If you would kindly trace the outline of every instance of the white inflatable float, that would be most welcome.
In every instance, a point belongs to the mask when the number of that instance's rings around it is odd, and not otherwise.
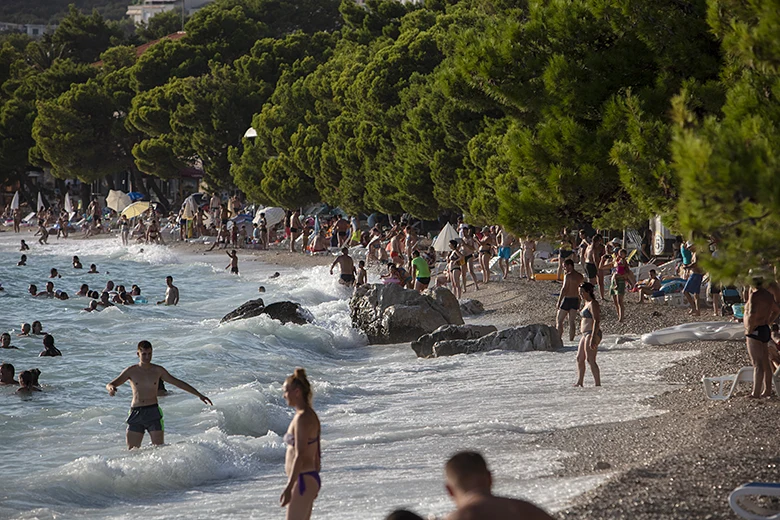
[[[662,329],[646,334],[642,335],[642,342],[649,345],[666,345],[691,341],[723,341],[740,340],[744,338],[745,331],[743,323],[731,322],[695,322]]]

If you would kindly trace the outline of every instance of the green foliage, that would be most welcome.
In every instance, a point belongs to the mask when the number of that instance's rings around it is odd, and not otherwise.
[[[136,28],[136,32],[141,39],[147,42],[157,40],[166,36],[177,32],[183,30],[182,21],[182,11],[180,7],[175,9],[157,14],[148,20],[148,22],[139,24]],[[188,18],[189,17],[185,17],[185,23]]]
[[[123,36],[117,25],[106,22],[98,12],[94,11],[89,15],[84,14],[71,4],[67,17],[63,18],[56,30],[50,37],[51,44],[56,47],[64,48],[64,56],[72,59],[77,62],[90,63],[97,61],[100,54],[111,46],[120,43]],[[45,40],[49,39],[48,34]]]

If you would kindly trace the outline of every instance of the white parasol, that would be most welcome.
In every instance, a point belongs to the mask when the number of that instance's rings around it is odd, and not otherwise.
[[[434,241],[432,245],[437,252],[447,252],[451,250],[449,244],[450,240],[459,240],[459,235],[448,221],[442,229]]]
[[[269,207],[257,211],[255,218],[252,223],[259,224],[260,220],[260,214],[264,213],[267,224],[269,228],[283,221],[285,217],[285,213],[284,209],[277,207]]]
[[[19,192],[17,191],[14,196],[11,203],[10,208],[13,210],[19,209]]]
[[[44,205],[41,192],[39,191],[38,195],[37,206],[37,211],[40,212],[45,209],[45,205]]]
[[[66,193],[64,201],[64,208],[67,213],[68,213],[69,219],[69,220],[73,217],[74,213],[72,203],[70,198],[69,193]]]
[[[184,201],[183,207],[184,211],[181,217],[185,220],[194,220],[197,214],[197,205],[191,195]]]
[[[121,191],[115,190],[110,190],[108,195],[106,199],[106,206],[112,209],[118,213],[122,212],[125,208],[131,205],[132,201],[130,197],[126,194]]]

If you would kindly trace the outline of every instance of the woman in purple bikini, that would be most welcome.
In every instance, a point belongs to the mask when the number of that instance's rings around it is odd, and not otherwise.
[[[284,437],[284,441],[287,445],[285,461],[285,471],[288,476],[288,482],[280,498],[281,507],[287,507],[286,520],[308,520],[311,516],[314,501],[318,494],[321,483],[319,474],[320,468],[320,421],[312,406],[312,390],[304,369],[296,368],[293,374],[287,377],[283,386],[283,395],[289,406],[295,408],[295,414]]]

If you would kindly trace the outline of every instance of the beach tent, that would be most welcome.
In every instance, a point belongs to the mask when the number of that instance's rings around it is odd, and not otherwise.
[[[110,190],[108,195],[106,199],[106,206],[111,209],[117,212],[121,212],[132,203],[131,198],[126,194],[121,191],[115,190]]]
[[[19,192],[17,191],[14,196],[11,203],[10,208],[10,209],[14,210],[19,209],[20,202],[19,199]]]
[[[45,207],[42,196],[41,192],[39,191],[38,195],[37,206],[37,211],[40,212],[45,209]]]
[[[266,208],[257,210],[253,223],[259,224],[260,220],[260,214],[263,213],[265,214],[266,221],[269,228],[283,221],[285,217],[285,213],[284,209],[277,207],[270,207]]]
[[[124,208],[121,214],[129,218],[137,217],[142,214],[149,209],[151,203],[147,202],[136,202]]]
[[[451,250],[449,244],[450,240],[459,240],[460,236],[448,221],[439,233],[432,245],[437,252],[447,252]]]

